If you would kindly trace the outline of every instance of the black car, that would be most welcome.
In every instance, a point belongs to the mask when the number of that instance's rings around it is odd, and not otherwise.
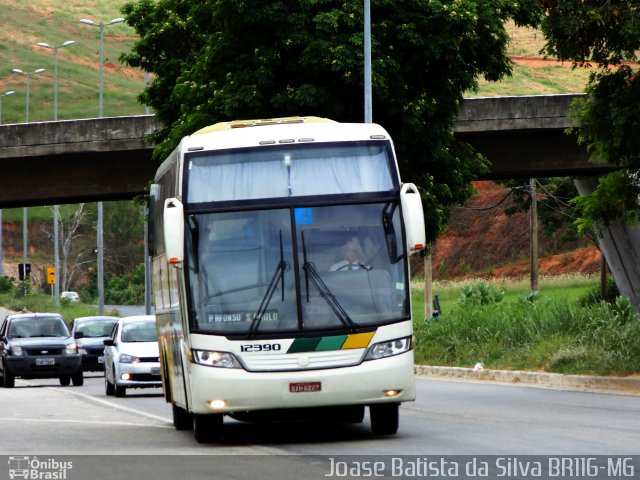
[[[106,316],[77,317],[73,322],[71,328],[71,334],[76,340],[79,352],[82,356],[82,361],[83,371],[104,371],[104,340],[109,338],[114,326],[120,317]]]
[[[81,386],[83,382],[83,373],[81,359],[76,342],[72,337],[62,316],[55,313],[26,313],[7,316],[0,327],[0,374],[3,380],[2,385],[6,388],[13,388],[16,376],[26,379],[43,378],[59,378],[61,385],[65,386],[73,382],[73,386]]]

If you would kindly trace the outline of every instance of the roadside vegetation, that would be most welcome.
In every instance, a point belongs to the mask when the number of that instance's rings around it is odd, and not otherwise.
[[[570,374],[627,375],[640,373],[640,318],[625,297],[616,296],[615,288],[607,301],[598,300],[598,279],[589,277],[572,275],[541,279],[539,292],[532,293],[528,289],[528,281],[501,280],[496,282],[470,280],[463,282],[435,283],[434,292],[440,299],[441,311],[439,316],[424,320],[424,288],[416,282],[413,287],[416,346],[416,363],[421,364],[472,367],[481,361],[485,368],[542,371]]]
[[[59,307],[56,307],[53,296],[32,292],[28,282],[20,282],[16,285],[11,277],[0,277],[0,305],[7,309],[17,312],[39,312],[60,313],[69,325],[77,317],[97,315],[97,309],[92,306],[77,302],[72,302],[68,299],[61,299]]]

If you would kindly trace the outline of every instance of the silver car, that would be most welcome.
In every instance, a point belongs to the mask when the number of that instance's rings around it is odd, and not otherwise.
[[[125,397],[127,388],[153,388],[162,386],[160,371],[159,352],[156,334],[155,315],[143,315],[126,317],[119,319],[112,333],[112,337],[104,341],[105,394],[120,397]]]

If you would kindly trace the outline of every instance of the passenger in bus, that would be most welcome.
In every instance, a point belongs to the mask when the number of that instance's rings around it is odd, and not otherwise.
[[[361,269],[370,270],[371,267],[363,264],[362,261],[364,253],[360,243],[357,237],[351,237],[342,248],[342,255],[344,259],[330,266],[330,271],[360,270]]]

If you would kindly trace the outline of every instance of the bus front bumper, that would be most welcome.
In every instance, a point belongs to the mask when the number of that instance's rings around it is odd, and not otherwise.
[[[415,400],[415,383],[413,367],[413,351],[383,359],[367,361],[355,366],[339,368],[299,371],[261,372],[251,372],[241,369],[214,368],[190,363],[191,412],[200,414],[241,412],[245,411],[349,405],[367,405],[377,403],[397,403]]]

